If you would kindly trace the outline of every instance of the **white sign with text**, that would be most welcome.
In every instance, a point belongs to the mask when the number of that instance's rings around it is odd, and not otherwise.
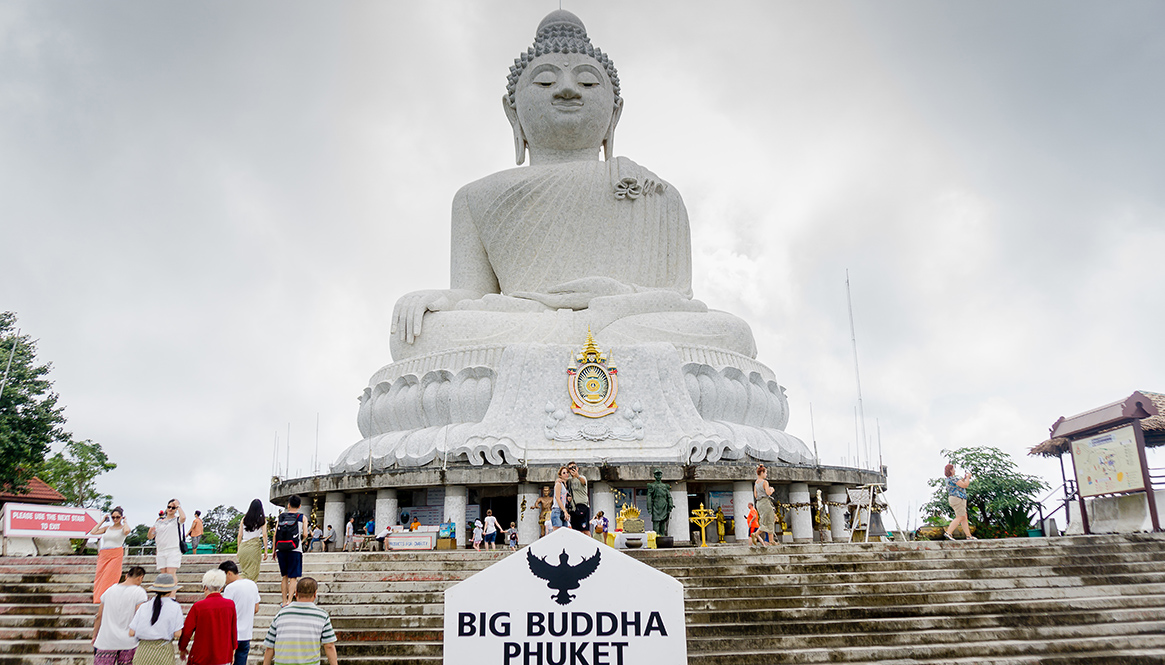
[[[445,591],[444,628],[444,664],[510,665],[681,665],[687,662],[683,585],[677,580],[580,532],[561,528]]]
[[[80,508],[59,506],[7,503],[3,509],[2,528],[4,537],[38,537],[83,538],[98,525],[103,513]]]

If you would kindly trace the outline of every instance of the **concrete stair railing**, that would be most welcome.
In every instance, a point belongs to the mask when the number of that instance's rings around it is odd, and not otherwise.
[[[1165,664],[1165,535],[1128,534],[988,541],[798,545],[759,549],[734,546],[633,552],[636,557],[681,580],[685,587],[689,660],[691,664],[850,663]],[[308,554],[304,572],[320,581],[320,604],[332,614],[340,658],[344,664],[440,663],[444,589],[507,556],[508,552],[441,551],[414,553]],[[0,558],[0,665],[79,665],[93,662],[89,643],[95,606],[90,603],[95,560],[91,557]],[[264,562],[259,585],[264,604],[257,618],[251,662],[260,662],[262,640],[279,600],[278,570],[273,562]],[[186,556],[179,574],[184,611],[198,598],[201,574],[227,556]],[[141,564],[153,573],[153,557],[130,557],[125,564]]]

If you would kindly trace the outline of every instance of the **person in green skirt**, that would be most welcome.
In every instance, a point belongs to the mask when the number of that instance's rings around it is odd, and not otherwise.
[[[258,582],[261,561],[266,559],[270,548],[266,518],[264,514],[262,501],[256,498],[252,502],[239,527],[238,544],[238,564],[240,576]]]

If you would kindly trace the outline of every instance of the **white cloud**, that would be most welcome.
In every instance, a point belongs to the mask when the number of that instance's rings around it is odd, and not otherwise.
[[[1165,375],[1165,350],[1149,341],[1160,323],[1165,280],[1153,254],[1165,239],[1160,88],[1149,86],[1165,63],[1151,26],[1162,24],[1159,5],[1127,3],[1119,9],[1072,7],[1054,24],[1036,9],[989,4],[948,6],[908,2],[872,10],[847,4],[743,2],[729,11],[701,3],[601,3],[579,14],[619,68],[627,101],[617,147],[682,191],[692,219],[696,297],[749,321],[761,356],[788,388],[794,411],[790,432],[810,440],[809,402],[823,459],[837,463],[854,444],[855,390],[844,280],[851,273],[868,432],[879,426],[896,502],[918,506],[942,464],[940,449],[989,442],[1021,458],[1055,420],[1152,385]],[[41,343],[77,436],[101,441],[121,466],[101,484],[142,518],[175,493],[190,507],[240,506],[265,493],[273,439],[291,424],[292,470],[309,468],[320,413],[320,456],[327,461],[357,439],[354,401],[372,372],[387,362],[388,314],[401,293],[447,282],[450,198],[461,184],[513,165],[511,137],[499,105],[509,64],[530,42],[546,3],[287,5],[278,14],[242,7],[5,5],[0,14],[0,300]],[[1022,459],[1022,467],[1058,479],[1054,462]]]

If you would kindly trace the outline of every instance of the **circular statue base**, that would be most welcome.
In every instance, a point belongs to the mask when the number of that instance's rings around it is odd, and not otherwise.
[[[664,343],[647,343],[612,347],[602,356],[610,369],[593,383],[603,389],[596,397],[611,402],[606,414],[593,418],[586,413],[588,393],[581,398],[570,390],[570,380],[578,378],[578,349],[567,345],[529,344],[471,347],[392,364],[376,372],[362,396],[358,420],[363,439],[346,450],[332,467],[333,472],[356,473],[464,461],[472,465],[530,465],[574,460],[585,463],[656,463],[687,464],[725,460],[756,460],[794,465],[814,462],[806,444],[782,430],[788,420],[788,404],[784,390],[767,367],[746,356],[712,348]]]

